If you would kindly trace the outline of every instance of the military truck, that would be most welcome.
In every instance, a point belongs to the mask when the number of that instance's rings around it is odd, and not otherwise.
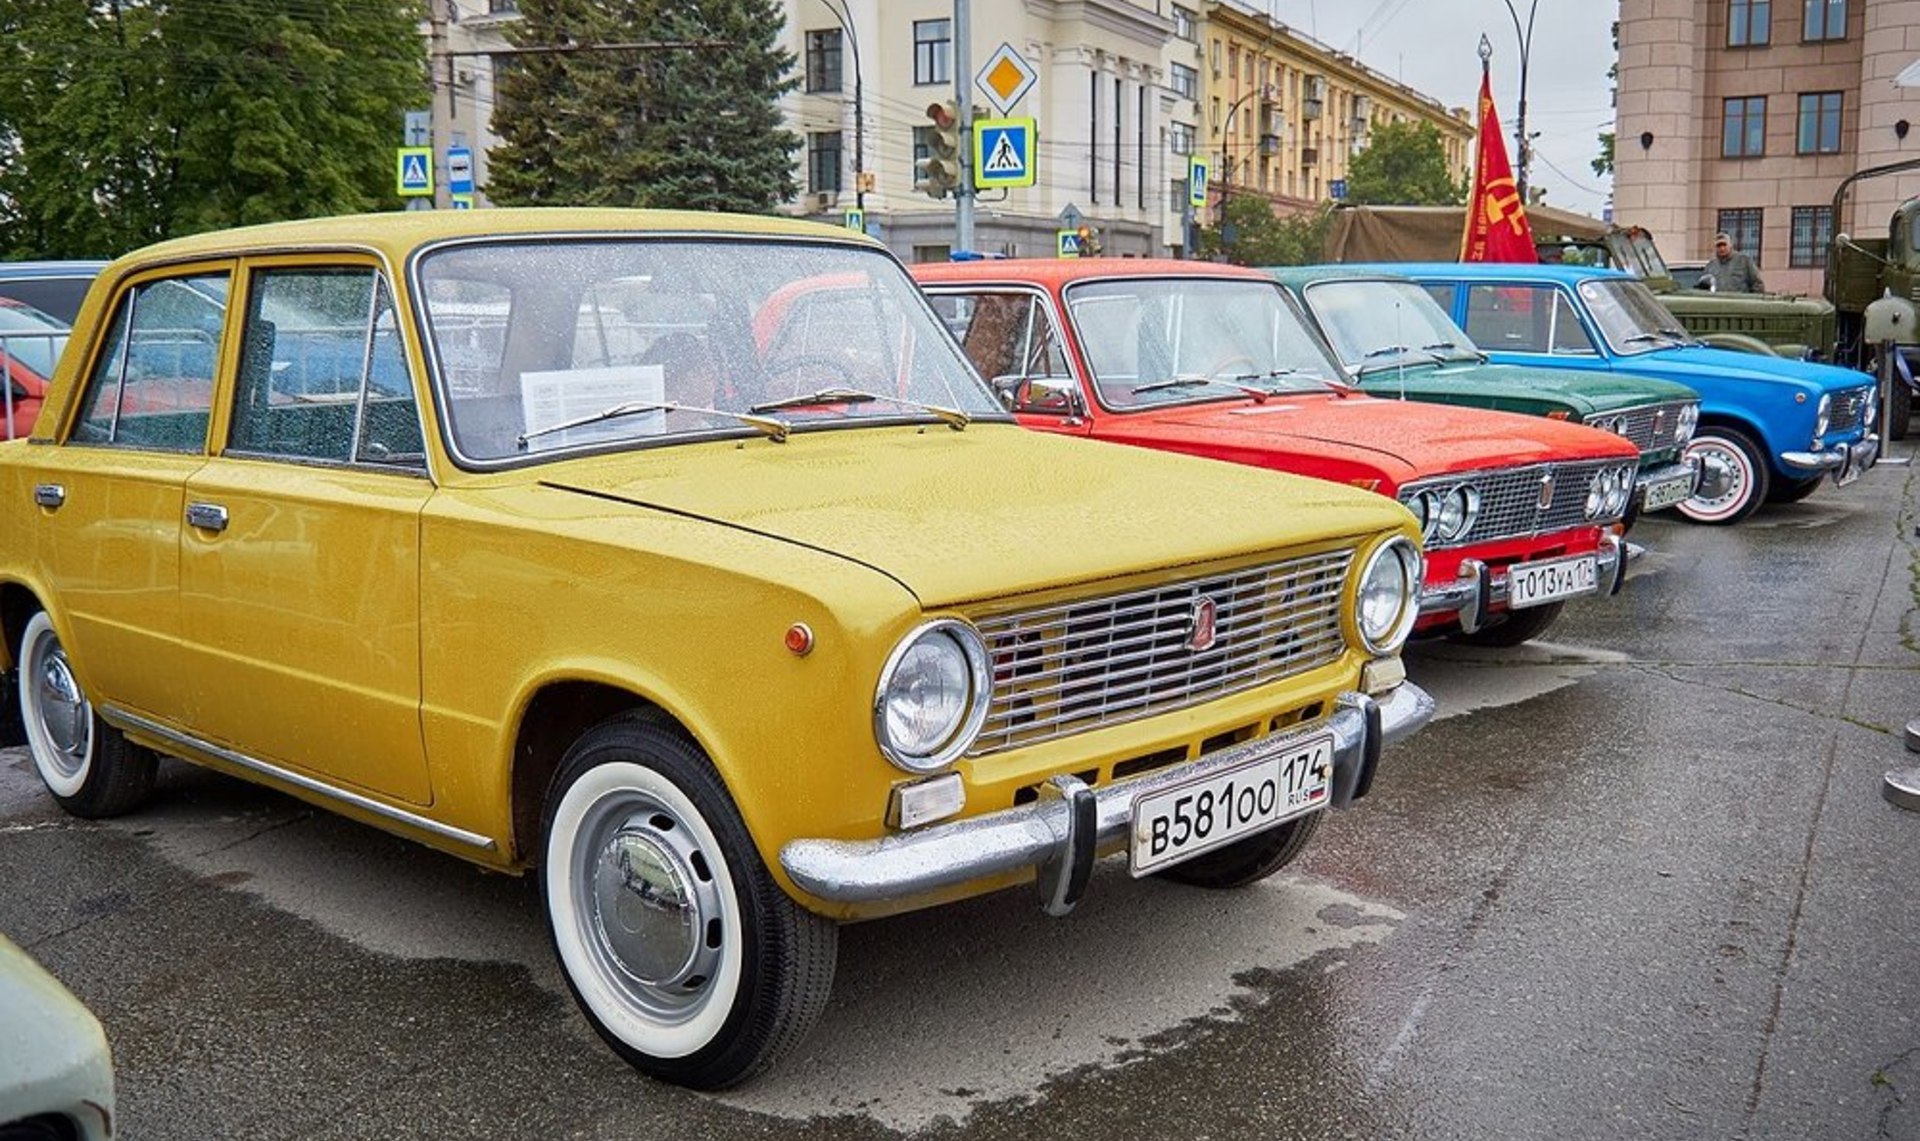
[[[1842,232],[1834,234],[1825,270],[1824,291],[1837,311],[1835,360],[1875,372],[1883,365],[1879,346],[1891,343],[1899,348],[1884,363],[1893,376],[1886,390],[1888,438],[1905,439],[1920,376],[1920,329],[1916,323],[1916,304],[1920,299],[1920,198],[1909,198],[1894,210],[1885,238],[1854,237]],[[1847,194],[1855,182],[1920,169],[1920,160],[1906,160],[1860,170],[1840,182],[1832,201],[1832,218],[1841,218]]]
[[[1831,354],[1836,335],[1836,308],[1825,299],[1785,294],[1717,293],[1675,280],[1649,231],[1639,226],[1619,227],[1572,212],[1536,205],[1528,210],[1542,262],[1618,267],[1641,277],[1686,330],[1702,340],[1719,347],[1787,356],[1824,358]],[[1466,207],[1342,206],[1335,211],[1326,250],[1329,262],[1458,261]]]

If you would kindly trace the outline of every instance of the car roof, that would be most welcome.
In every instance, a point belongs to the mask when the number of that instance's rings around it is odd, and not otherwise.
[[[398,262],[414,250],[440,241],[474,238],[614,233],[806,238],[879,247],[879,243],[842,227],[771,216],[606,208],[531,207],[416,211],[326,217],[220,230],[167,241],[134,251],[121,260],[144,264],[231,255],[322,248],[372,249]]]
[[[1029,258],[1025,259],[991,259],[959,262],[921,263],[911,267],[917,279],[923,282],[1009,280],[1055,286],[1096,278],[1191,276],[1246,279],[1270,282],[1268,275],[1250,268],[1208,261],[1150,258]]]
[[[1323,281],[1370,280],[1405,281],[1410,280],[1406,275],[1359,264],[1327,264],[1311,266],[1283,266],[1263,267],[1262,272],[1288,286],[1298,289]]]
[[[1422,278],[1441,277],[1467,281],[1484,280],[1511,280],[1550,281],[1571,285],[1594,279],[1634,279],[1631,273],[1609,268],[1523,263],[1425,263],[1404,262],[1400,263],[1356,263],[1343,268]]]
[[[73,260],[55,260],[0,262],[0,281],[42,280],[76,278],[90,278],[97,275],[109,262],[102,260]]]

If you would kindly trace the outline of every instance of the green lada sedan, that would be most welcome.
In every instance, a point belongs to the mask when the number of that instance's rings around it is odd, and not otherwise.
[[[1698,478],[1697,466],[1682,454],[1698,422],[1699,402],[1696,392],[1677,383],[1606,373],[1493,364],[1423,288],[1409,279],[1334,266],[1272,267],[1265,270],[1295,295],[1363,389],[1374,395],[1426,402],[1483,407],[1587,424],[1625,436],[1642,451],[1633,504],[1635,513],[1673,506],[1691,497]]]

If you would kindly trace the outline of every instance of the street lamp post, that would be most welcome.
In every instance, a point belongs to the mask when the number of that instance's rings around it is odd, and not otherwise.
[[[854,75],[855,174],[856,208],[864,214],[864,110],[863,75],[856,24],[845,0],[826,0],[826,6],[845,33],[852,52]]]
[[[1531,37],[1538,0],[1530,0],[1526,22],[1523,28],[1513,0],[1504,0],[1514,25],[1519,46],[1519,94],[1516,127],[1517,172],[1516,187],[1522,203],[1528,203],[1528,173],[1530,165],[1531,149],[1526,127],[1527,109],[1528,73]]]
[[[1230,196],[1233,171],[1231,149],[1233,136],[1232,131],[1237,112],[1248,99],[1256,95],[1264,95],[1271,90],[1271,85],[1253,87],[1230,103],[1222,128],[1223,135],[1221,156],[1222,160],[1220,180],[1221,192],[1220,196],[1221,222],[1224,228],[1226,222],[1226,209]]]

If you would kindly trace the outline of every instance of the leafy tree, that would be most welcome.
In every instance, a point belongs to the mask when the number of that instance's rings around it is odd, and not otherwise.
[[[1614,172],[1616,132],[1608,131],[1598,134],[1597,139],[1600,149],[1600,155],[1590,161],[1590,165],[1597,176],[1605,176]],[[1611,27],[1611,37],[1615,58],[1608,71],[1607,76],[1614,84],[1617,93],[1619,38],[1619,21],[1615,20]]]
[[[1385,124],[1374,129],[1370,143],[1350,164],[1347,182],[1347,201],[1354,204],[1381,205],[1456,205],[1465,202],[1467,190],[1466,182],[1455,182],[1449,177],[1443,141],[1437,128],[1429,122]]]
[[[1329,203],[1312,212],[1284,216],[1276,215],[1269,200],[1259,195],[1245,194],[1227,199],[1222,210],[1225,219],[1217,226],[1200,229],[1196,253],[1204,258],[1254,266],[1314,264],[1325,260],[1325,248],[1333,206]]]
[[[503,142],[490,153],[489,197],[504,204],[640,206],[763,212],[796,194],[792,158],[801,140],[783,127],[776,99],[796,86],[793,55],[776,44],[784,16],[776,0],[520,0],[521,19],[507,31],[518,47],[575,47],[581,50],[523,54],[500,76],[493,128]],[[720,41],[725,46],[640,49],[595,46],[651,41]]]
[[[163,238],[229,225],[397,207],[391,166],[403,110],[426,103],[422,0],[11,0],[0,6],[0,257],[106,256]]]

